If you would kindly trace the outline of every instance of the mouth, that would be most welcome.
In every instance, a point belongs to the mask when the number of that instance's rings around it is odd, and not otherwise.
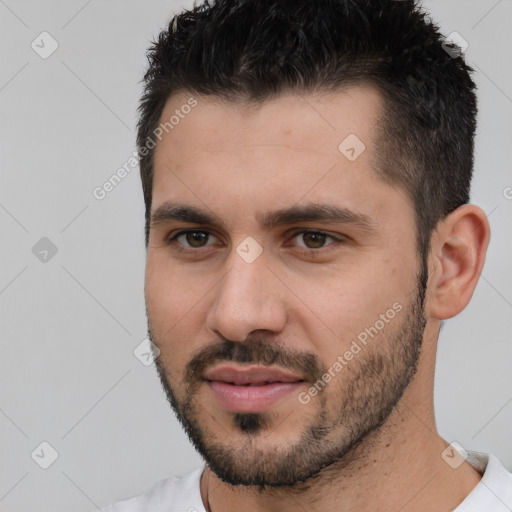
[[[230,364],[223,364],[207,371],[204,376],[205,380],[210,381],[220,381],[238,386],[265,385],[271,383],[282,382],[286,383],[303,381],[302,377],[291,373],[281,368],[258,366],[241,366]]]
[[[254,387],[265,386],[271,384],[282,383],[282,381],[269,381],[254,383],[256,382],[245,383],[245,384],[234,382],[230,382],[220,381],[232,385],[236,386],[249,387]],[[303,380],[298,380],[300,381],[295,381],[298,382],[303,382]],[[215,381],[209,380],[209,382],[213,382]]]
[[[255,366],[246,366],[222,365],[205,372],[204,380],[212,392],[217,403],[227,411],[241,413],[253,413],[262,412],[271,408],[279,401],[290,394],[304,384],[304,379],[279,368]]]

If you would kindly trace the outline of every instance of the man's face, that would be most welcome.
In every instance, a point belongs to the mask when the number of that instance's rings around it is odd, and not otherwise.
[[[229,484],[289,486],[318,474],[321,469],[344,459],[388,418],[415,372],[424,326],[420,272],[422,268],[416,255],[414,210],[403,192],[379,180],[371,167],[375,155],[376,123],[382,99],[374,89],[358,87],[320,98],[290,94],[256,108],[196,96],[197,104],[193,109],[181,108],[190,102],[185,92],[170,97],[160,121],[167,122],[176,111],[189,112],[160,140],[155,151],[152,214],[156,214],[148,245],[145,294],[151,339],[161,351],[156,366],[169,399],[191,439],[214,472]],[[192,209],[203,212],[205,219],[192,214]],[[319,214],[328,212],[338,214],[330,218]]]

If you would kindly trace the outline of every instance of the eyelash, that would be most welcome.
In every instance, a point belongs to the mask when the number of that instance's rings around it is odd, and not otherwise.
[[[319,253],[323,249],[329,250],[329,247],[338,243],[342,243],[343,240],[327,233],[322,231],[306,229],[295,232],[291,237],[292,240],[299,235],[308,233],[326,235],[326,237],[334,240],[335,242],[319,248],[315,249],[299,247],[296,246],[300,253],[306,256],[312,257]],[[178,237],[191,233],[206,233],[211,236],[210,231],[198,229],[191,229],[189,230],[182,230],[178,232],[173,236],[166,239],[165,241],[167,245],[173,245],[177,251],[187,253],[197,253],[203,246],[196,249],[185,247],[176,241]]]

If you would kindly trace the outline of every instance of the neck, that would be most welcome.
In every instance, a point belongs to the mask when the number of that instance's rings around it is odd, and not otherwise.
[[[262,491],[254,487],[232,486],[221,481],[210,469],[206,468],[201,483],[201,496],[208,512],[227,512],[244,509],[256,512],[276,512],[284,510],[296,510],[299,502],[305,510],[360,512],[395,510],[403,512],[449,512],[456,508],[479,482],[482,476],[467,462],[453,470],[440,455],[449,444],[437,432],[434,421],[425,421],[418,413],[419,407],[406,402],[404,397],[384,426],[369,436],[340,462],[325,469],[310,481],[292,488],[271,489]]]

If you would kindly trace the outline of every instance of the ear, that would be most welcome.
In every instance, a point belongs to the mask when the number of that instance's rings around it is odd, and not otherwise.
[[[429,282],[428,309],[430,316],[440,320],[451,318],[461,312],[468,304],[475,289],[483,267],[490,236],[490,228],[485,212],[476,205],[466,204],[456,209],[440,222],[431,239]]]

